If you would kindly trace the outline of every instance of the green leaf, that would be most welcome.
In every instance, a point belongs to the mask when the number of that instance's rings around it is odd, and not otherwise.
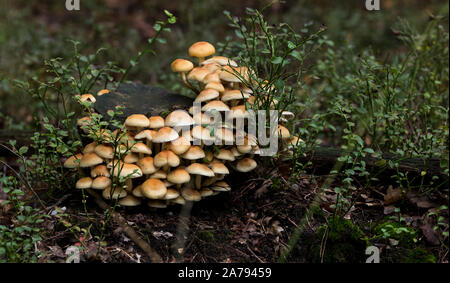
[[[283,58],[279,57],[274,57],[271,59],[271,63],[274,64],[281,64],[283,60]]]
[[[28,152],[28,147],[26,146],[22,146],[19,150],[19,155],[23,155]]]

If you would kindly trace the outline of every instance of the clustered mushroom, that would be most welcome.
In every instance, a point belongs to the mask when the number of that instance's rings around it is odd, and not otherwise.
[[[259,154],[257,138],[244,132],[244,144],[235,145],[237,132],[232,126],[223,124],[213,132],[207,127],[215,121],[209,114],[229,112],[232,117],[246,117],[246,103],[255,102],[251,89],[245,87],[241,82],[250,77],[248,68],[239,66],[234,60],[221,56],[211,56],[215,54],[215,47],[207,42],[198,42],[189,47],[189,55],[198,59],[198,66],[185,59],[176,59],[171,65],[172,71],[180,73],[184,83],[192,88],[191,82],[195,81],[202,89],[194,101],[200,104],[200,113],[195,114],[192,108],[187,111],[179,109],[173,111],[164,117],[158,116],[147,117],[142,114],[132,114],[123,122],[127,132],[118,148],[113,148],[112,142],[105,138],[102,144],[88,143],[81,152],[67,159],[64,166],[71,169],[77,169],[81,176],[76,185],[76,189],[87,189],[102,190],[103,197],[107,199],[119,199],[120,206],[138,206],[144,201],[151,208],[163,208],[171,204],[183,205],[188,201],[199,201],[203,198],[232,190],[223,178],[233,170],[245,173],[253,170],[258,166],[253,156]],[[291,137],[286,127],[279,125],[277,136],[288,144],[299,141],[297,137]],[[113,178],[128,176],[124,189],[112,191]],[[78,126],[86,125],[91,121],[87,115],[79,120]],[[281,118],[292,119],[293,113],[285,113]],[[122,147],[130,149],[128,155],[118,154],[126,152]],[[98,95],[110,93],[103,89]]]

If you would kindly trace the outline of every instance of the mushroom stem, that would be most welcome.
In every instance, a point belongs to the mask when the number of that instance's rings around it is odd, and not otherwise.
[[[126,190],[127,192],[131,192],[133,188],[133,186],[132,179],[130,178],[126,180]]]
[[[155,154],[160,152],[161,150],[161,144],[160,143],[156,143],[155,146]]]
[[[170,168],[168,164],[167,164],[163,166],[163,171],[168,172]]]
[[[202,64],[205,59],[205,57],[198,57],[199,66],[200,64],[201,66],[201,62]]]
[[[186,74],[183,72],[181,72],[182,79],[185,85],[193,91],[194,93],[199,94],[199,92],[195,87],[190,84],[186,77]]]
[[[200,188],[201,190],[201,175],[196,175],[195,180],[195,188],[199,190]]]

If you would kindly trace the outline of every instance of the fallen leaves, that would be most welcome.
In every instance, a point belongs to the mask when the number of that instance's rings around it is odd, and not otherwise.
[[[402,199],[402,192],[400,188],[396,188],[394,189],[392,185],[390,185],[387,190],[387,192],[384,198],[385,202],[384,201],[385,205],[387,205],[398,202],[399,201]]]

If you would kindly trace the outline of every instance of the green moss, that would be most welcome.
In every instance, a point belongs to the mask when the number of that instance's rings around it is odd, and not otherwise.
[[[387,222],[383,222],[375,227],[375,237],[377,238],[390,239],[394,239],[398,241],[400,245],[408,245],[417,242],[417,232],[414,228],[407,226],[400,222],[385,221]]]
[[[213,233],[209,231],[200,231],[198,235],[200,239],[201,239],[205,241],[210,242],[215,241],[215,238]]]
[[[436,263],[436,258],[433,254],[429,253],[426,249],[418,247],[410,251],[404,260],[405,263]]]

